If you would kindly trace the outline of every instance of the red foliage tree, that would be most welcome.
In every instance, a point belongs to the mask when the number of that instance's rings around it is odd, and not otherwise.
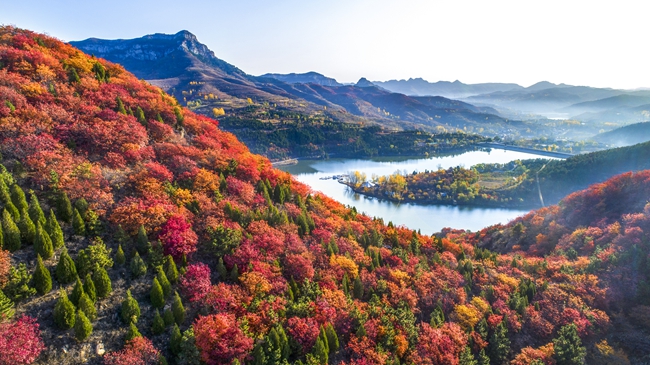
[[[170,217],[162,228],[160,232],[159,238],[163,245],[165,254],[170,254],[176,258],[180,258],[183,254],[187,255],[195,251],[198,239],[196,234],[192,229],[191,224],[187,222],[186,218],[179,214],[177,214]]]
[[[109,365],[157,365],[160,361],[160,352],[155,348],[150,340],[144,337],[135,337],[126,344],[123,350],[106,354],[104,357],[104,364]]]
[[[42,340],[40,334],[39,326],[34,318],[28,317],[24,315],[14,322],[8,323],[0,323],[0,364],[4,365],[27,364],[34,362],[45,348]]]
[[[253,347],[253,340],[245,335],[238,326],[234,315],[230,314],[217,314],[199,317],[194,323],[196,345],[201,354],[201,359],[209,365],[230,364],[235,358],[242,362],[248,353]]]
[[[211,283],[210,278],[211,272],[208,266],[202,263],[198,263],[189,265],[186,272],[181,279],[180,286],[185,296],[192,302],[196,302],[202,300],[209,292],[211,288]]]
[[[416,347],[417,353],[414,360],[416,364],[431,365],[439,365],[443,364],[458,365],[459,354],[463,351],[467,343],[467,338],[458,324],[447,322],[440,328],[432,328],[426,323],[421,324],[418,343]]]

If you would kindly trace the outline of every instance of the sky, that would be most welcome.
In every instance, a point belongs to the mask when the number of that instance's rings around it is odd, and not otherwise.
[[[230,1],[210,0],[158,1],[120,0],[103,1],[81,0],[7,0],[1,5],[0,23],[45,33],[65,41],[80,40],[92,37],[108,39],[128,39],[154,33],[175,33],[181,30],[191,31],[220,58],[253,75],[315,71],[343,82],[355,82],[362,77],[375,81],[421,77],[431,82],[459,80],[466,83],[511,82],[526,86],[542,81],[599,87],[628,88],[650,87],[650,74],[647,70],[647,12],[643,1],[618,0],[614,2],[563,0],[514,0],[326,0],[244,0]]]

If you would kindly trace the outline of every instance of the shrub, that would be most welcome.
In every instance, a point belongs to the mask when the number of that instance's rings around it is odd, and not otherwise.
[[[54,320],[57,326],[62,329],[69,329],[73,327],[75,323],[75,308],[71,301],[68,298],[65,290],[61,289],[59,292],[59,298],[55,306],[54,311]]]
[[[160,353],[155,348],[149,339],[142,337],[136,337],[127,342],[123,350],[105,355],[104,360],[104,365],[117,365],[158,364],[160,359]]]
[[[33,280],[32,276],[27,269],[26,265],[23,262],[14,267],[10,267],[9,280],[3,290],[5,293],[12,301],[17,302],[36,294],[37,290],[29,285]]]
[[[12,318],[15,313],[14,304],[11,299],[6,296],[2,290],[0,290],[0,323],[8,320]]]
[[[125,341],[129,341],[137,337],[142,337],[142,336],[134,322],[130,322],[128,331],[127,332],[125,339]]]
[[[0,364],[10,364],[14,365],[30,364],[34,362],[45,348],[40,333],[39,326],[35,319],[27,316],[22,316],[17,321],[13,322],[0,323],[0,353]]]
[[[126,258],[121,244],[119,244],[118,247],[115,257],[115,263],[116,263],[121,266],[125,264],[126,260]]]
[[[61,253],[56,269],[56,273],[57,281],[62,284],[67,284],[71,282],[77,278],[77,272],[75,264],[71,257],[69,255],[66,248]]]
[[[140,256],[138,252],[137,251],[131,261],[130,266],[131,275],[135,278],[145,275],[147,270],[147,266],[146,265]]]
[[[49,292],[52,288],[52,281],[50,273],[48,269],[44,265],[41,257],[38,254],[37,259],[37,265],[34,272],[33,277],[34,286],[39,294],[43,295]]]

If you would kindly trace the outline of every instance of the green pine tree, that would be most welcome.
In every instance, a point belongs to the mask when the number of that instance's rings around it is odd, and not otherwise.
[[[58,216],[63,222],[69,223],[72,221],[73,213],[72,205],[66,193],[62,191],[61,192],[58,197],[57,202],[57,210]]]
[[[54,251],[53,244],[46,230],[42,227],[39,221],[36,226],[36,233],[34,243],[34,248],[36,253],[46,260],[53,256]]]
[[[181,340],[180,351],[177,357],[177,365],[201,365],[201,355],[199,351],[196,346],[196,342],[193,327],[190,326],[187,330],[183,332],[182,338]],[[232,365],[235,365],[234,360]]]
[[[33,282],[32,274],[27,269],[25,263],[20,263],[10,268],[9,279],[4,288],[4,292],[12,301],[17,302],[36,294],[37,290],[29,285]]]
[[[165,304],[165,299],[164,295],[163,290],[157,278],[154,277],[152,286],[150,292],[150,300],[154,308],[163,308]]]
[[[126,109],[122,101],[119,97],[116,97],[116,112],[127,115],[126,110]]]
[[[54,249],[60,248],[64,246],[64,237],[63,232],[53,210],[51,210],[46,224],[46,230],[50,237],[51,238]]]
[[[136,109],[135,115],[139,123],[140,123],[146,126],[147,122],[145,115],[141,107],[139,105]]]
[[[105,298],[109,296],[112,291],[112,284],[110,278],[108,274],[104,268],[96,265],[95,271],[92,276],[92,280],[95,286],[96,290],[96,294],[98,298]]]
[[[354,281],[353,286],[353,290],[354,298],[358,299],[362,299],[364,294],[364,288],[363,283],[359,277],[357,277]]]
[[[479,351],[479,356],[477,360],[478,364],[479,365],[490,365],[490,360],[485,351],[485,349],[481,349],[480,353]]]
[[[8,186],[4,179],[0,179],[0,202],[4,205],[8,204],[11,200],[10,191]]]
[[[582,342],[578,334],[576,325],[572,323],[564,326],[558,331],[558,336],[553,341],[555,351],[553,357],[555,358],[557,365],[580,365],[585,364],[586,348],[582,346]]]
[[[508,337],[508,330],[504,320],[496,327],[490,337],[488,349],[489,356],[492,363],[499,364],[504,363],[507,359],[510,349],[510,341]]]
[[[9,212],[5,209],[2,213],[2,229],[4,237],[4,249],[13,252],[21,248],[21,242],[20,231],[18,227],[15,223],[13,218]]]
[[[141,225],[139,229],[138,234],[136,241],[136,248],[140,254],[144,255],[148,253],[151,248],[151,244],[149,241],[146,230],[145,230],[144,226]]]
[[[127,332],[125,339],[127,342],[137,337],[142,337],[142,336],[134,322],[130,322],[128,331]]]
[[[97,318],[97,312],[95,306],[93,302],[88,296],[86,293],[82,293],[82,294],[79,300],[78,309],[82,310],[86,316],[90,321],[95,321]]]
[[[87,273],[85,277],[83,286],[83,290],[94,303],[97,299],[96,288],[93,281],[90,273]]]
[[[165,328],[165,323],[163,319],[158,310],[159,309],[155,309],[153,322],[152,327],[152,332],[156,335],[158,335],[164,332]]]
[[[83,249],[78,252],[75,260],[75,264],[77,271],[80,276],[84,276],[92,271],[92,263],[87,250]]]
[[[319,336],[314,347],[312,351],[313,356],[316,358],[319,364],[328,364],[328,351],[320,336]]]
[[[10,193],[12,202],[17,209],[21,212],[24,210],[27,211],[28,209],[28,205],[24,191],[16,184],[11,185]]]
[[[88,338],[92,332],[92,325],[90,321],[86,316],[82,310],[78,310],[76,315],[74,327],[75,338],[80,342],[82,342]]]
[[[34,286],[39,294],[43,295],[49,292],[52,288],[52,281],[50,273],[48,269],[44,265],[41,257],[38,254],[37,259],[37,265],[33,274],[33,278]]]
[[[7,321],[12,319],[15,313],[14,304],[4,293],[1,289],[0,291],[0,323]]]
[[[84,292],[83,285],[79,277],[77,275],[76,280],[76,282],[72,292],[69,298],[74,305],[78,307],[79,305],[79,300]]]
[[[2,228],[2,224],[0,224],[0,249],[3,249],[5,245],[4,246],[4,241],[5,237],[4,232]],[[1,178],[0,180],[1,182]]]
[[[69,255],[66,248],[61,253],[56,269],[56,273],[57,281],[62,284],[67,284],[71,282],[77,278],[77,273],[75,263]]]
[[[74,235],[83,236],[86,234],[86,228],[85,223],[83,219],[77,209],[75,208],[73,210],[72,223]]]
[[[175,323],[174,315],[171,309],[169,308],[163,312],[163,319],[165,323],[165,326],[170,326]]]
[[[28,209],[28,213],[31,219],[35,224],[40,222],[43,227],[46,225],[46,219],[43,211],[35,194],[31,191],[30,198],[30,203]]]
[[[55,306],[54,311],[54,319],[57,326],[62,329],[69,329],[73,327],[75,323],[75,308],[71,301],[68,298],[65,290],[61,289],[59,292],[59,298]]]
[[[471,347],[467,346],[460,355],[459,361],[459,365],[476,365],[478,364],[472,353]]]
[[[147,267],[146,265],[140,256],[138,252],[136,252],[130,263],[130,269],[131,275],[135,278],[145,275],[147,271]]]
[[[185,318],[185,310],[178,292],[175,292],[174,297],[172,304],[172,311],[174,315],[174,319],[177,324],[180,325],[184,322]]]
[[[327,339],[328,346],[330,351],[330,353],[334,353],[338,351],[339,349],[339,340],[335,330],[332,325],[331,323],[328,323],[325,328]]]
[[[167,278],[172,284],[177,282],[177,281],[179,277],[179,273],[176,265],[172,256],[167,254],[164,266],[164,270]]]
[[[11,201],[7,203],[6,203],[4,207],[7,210],[14,222],[18,222],[20,219],[20,212]]]
[[[170,350],[172,354],[177,355],[180,351],[180,347],[182,338],[181,334],[180,329],[177,324],[174,324],[173,328],[172,329],[170,340]]]
[[[320,332],[319,337],[323,343],[324,346],[328,354],[331,352],[330,349],[327,336],[325,330],[324,326],[321,325],[320,328]]]
[[[74,208],[77,209],[77,210],[82,218],[82,219],[86,220],[87,216],[86,214],[90,205],[87,202],[84,198],[81,198],[76,200],[74,204]]]
[[[440,306],[437,306],[431,314],[430,326],[434,328],[440,328],[444,324],[445,320],[444,312]]]
[[[220,257],[217,264],[217,272],[218,272],[221,279],[221,280],[225,280],[225,279],[227,275],[227,270],[224,264],[223,259],[224,258]]]
[[[361,339],[367,335],[364,324],[360,324],[358,330],[357,328],[356,334],[357,338]]]
[[[139,305],[137,301],[132,297],[130,290],[127,290],[127,297],[122,301],[120,313],[122,321],[126,324],[132,322],[137,322],[141,314]]]
[[[167,278],[167,277],[161,267],[157,267],[157,273],[156,277],[158,280],[163,291],[165,299],[166,298],[168,298],[170,294],[171,296],[172,291],[172,287],[171,284]]]
[[[115,257],[115,263],[120,266],[124,265],[126,261],[125,253],[124,252],[120,243],[118,246],[118,248]]]
[[[36,227],[35,225],[29,216],[27,210],[23,209],[21,212],[20,220],[18,222],[18,227],[20,230],[22,243],[27,244],[34,244],[36,237]]]
[[[237,264],[235,264],[230,274],[230,279],[234,282],[238,282],[239,278],[239,270]]]

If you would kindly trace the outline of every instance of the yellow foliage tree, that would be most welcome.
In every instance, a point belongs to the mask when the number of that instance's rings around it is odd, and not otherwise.
[[[472,329],[479,321],[482,317],[480,312],[472,305],[457,305],[454,310],[455,316],[458,321],[459,325],[466,331]]]

